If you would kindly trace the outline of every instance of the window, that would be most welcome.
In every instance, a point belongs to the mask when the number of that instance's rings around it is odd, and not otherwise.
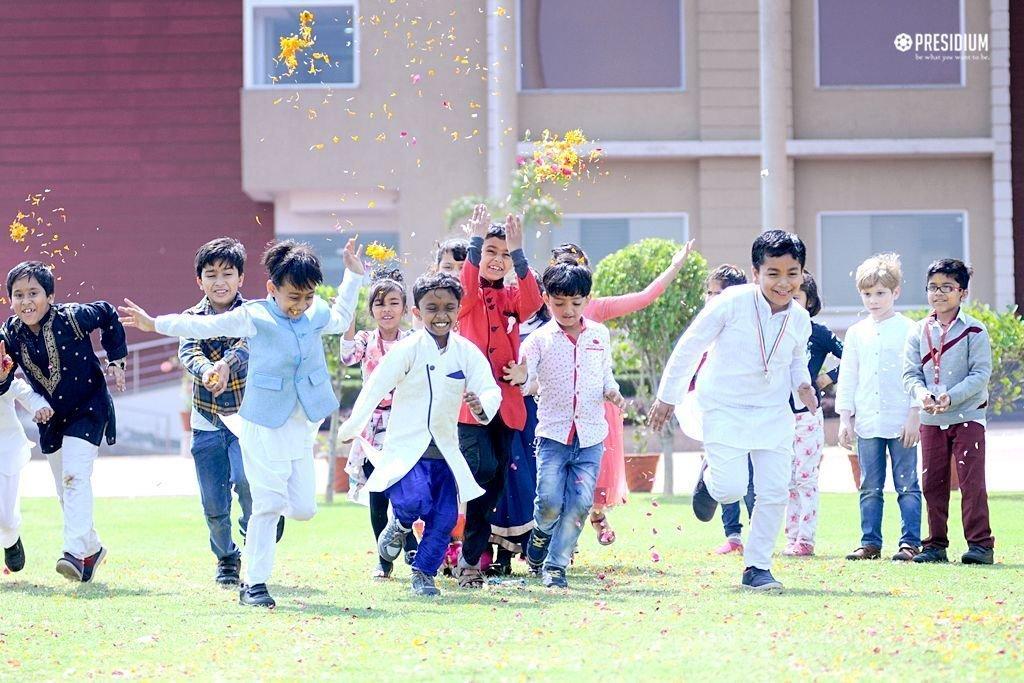
[[[897,35],[957,33],[962,31],[962,0],[857,0],[817,0],[818,87],[861,87],[962,86],[964,61],[960,55],[943,52],[928,52],[911,48],[902,51],[896,47]]]
[[[966,212],[929,212],[859,213],[823,213],[819,215],[819,242],[821,274],[817,274],[824,307],[830,308],[860,308],[862,303],[853,277],[858,265],[871,255],[884,252],[894,252],[900,254],[903,273],[903,287],[897,305],[901,308],[923,307],[927,305],[925,289],[927,267],[939,258],[957,258],[966,261],[967,221]]]
[[[619,0],[521,0],[518,25],[521,62],[521,90],[683,89],[683,13],[681,0],[649,0],[626,2]]]
[[[316,233],[278,234],[280,238],[292,239],[310,244],[320,259],[325,284],[336,287],[341,283],[345,270],[342,254],[345,245],[349,236],[333,232],[328,233],[318,232]],[[399,247],[400,241],[398,232],[373,232],[359,231],[359,244],[367,245],[375,241],[394,249],[397,253],[401,253]]]
[[[524,248],[534,268],[541,272],[550,260],[550,248],[565,242],[572,242],[583,247],[594,268],[606,256],[644,238],[661,238],[670,239],[682,244],[689,238],[686,214],[647,214],[649,215],[566,216],[559,226],[550,226],[550,230],[540,230],[541,235],[537,236],[538,228],[525,228]]]
[[[328,85],[343,86],[354,86],[358,84],[358,60],[357,41],[358,31],[357,8],[354,3],[325,5],[310,5],[294,3],[290,0],[271,2],[264,0],[248,0],[246,8],[246,85],[295,87]],[[287,75],[287,66],[275,60],[280,51],[279,38],[297,34],[299,29],[299,13],[307,9],[314,14],[313,35],[316,43],[312,48],[297,54],[299,65],[291,75]],[[308,73],[313,52],[323,53],[329,56],[329,64],[316,59],[316,74]]]

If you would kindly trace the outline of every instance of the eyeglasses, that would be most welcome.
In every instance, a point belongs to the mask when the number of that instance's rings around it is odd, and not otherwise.
[[[949,284],[938,285],[930,284],[926,286],[926,291],[931,294],[941,292],[944,294],[949,294],[962,289],[957,286]]]

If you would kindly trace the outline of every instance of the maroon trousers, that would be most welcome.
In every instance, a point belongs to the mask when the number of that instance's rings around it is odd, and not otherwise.
[[[990,548],[994,548],[994,538],[991,534],[985,477],[985,427],[972,421],[943,429],[937,426],[921,425],[922,473],[922,490],[927,506],[929,537],[924,540],[923,545],[944,548],[949,546],[947,523],[950,494],[951,461],[955,462],[962,496],[962,521],[967,544]]]

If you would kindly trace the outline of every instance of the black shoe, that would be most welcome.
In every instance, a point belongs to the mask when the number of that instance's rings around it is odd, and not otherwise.
[[[531,532],[526,545],[526,558],[531,568],[535,569],[541,567],[546,559],[551,538],[551,535],[544,533],[535,527]]]
[[[434,577],[426,574],[419,570],[414,568],[411,573],[412,592],[419,596],[432,597],[441,595],[435,584]]]
[[[964,565],[975,564],[990,565],[994,563],[994,549],[976,545],[969,545],[968,551],[963,554],[961,560]]]
[[[70,581],[81,582],[83,575],[83,562],[69,553],[65,552],[62,558],[58,560],[55,568],[58,573]]]
[[[26,560],[22,541],[19,537],[15,543],[10,547],[4,549],[5,565],[8,570],[13,573],[21,571],[24,568]]]
[[[746,568],[743,572],[741,586],[746,589],[758,591],[783,591],[783,584],[775,579],[769,570],[756,568],[751,566]]]
[[[82,561],[83,568],[81,582],[86,583],[91,582],[95,575],[95,571],[104,560],[107,554],[107,550],[101,546],[99,551]]]
[[[404,561],[408,566],[412,566],[415,560],[417,553],[417,549],[411,549],[405,551],[404,556]]]
[[[266,584],[261,583],[250,586],[242,586],[239,596],[239,604],[244,606],[261,607],[272,609],[276,607],[276,603],[269,593]]]
[[[217,566],[216,583],[222,587],[237,586],[240,582],[240,559],[236,556],[229,556],[218,561]]]
[[[404,547],[407,535],[411,532],[411,528],[404,528],[397,518],[391,518],[387,526],[383,529],[378,537],[378,551],[381,558],[392,563],[402,554]]]
[[[702,461],[696,485],[693,492],[692,501],[693,512],[699,521],[707,522],[713,519],[718,505],[717,501],[711,496],[704,481],[704,474],[707,468],[707,461],[705,457]]]
[[[276,542],[280,542],[283,538],[285,526],[285,517],[281,516],[278,521],[276,531]]]
[[[934,546],[928,546],[913,558],[913,562],[918,563],[948,563],[947,552],[945,548]]]
[[[565,569],[556,567],[549,567],[545,566],[542,571],[541,579],[545,588],[568,588],[568,584]]]

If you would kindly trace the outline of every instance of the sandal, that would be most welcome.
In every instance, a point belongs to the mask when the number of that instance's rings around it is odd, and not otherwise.
[[[604,546],[610,545],[614,543],[616,539],[616,535],[610,526],[605,514],[603,513],[597,518],[590,516],[590,522],[597,533],[599,543]]]

